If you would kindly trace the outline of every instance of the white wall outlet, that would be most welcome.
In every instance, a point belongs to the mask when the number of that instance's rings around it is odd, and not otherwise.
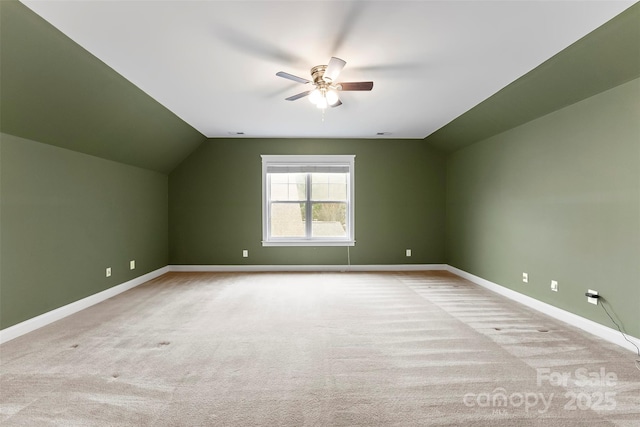
[[[106,277],[110,277],[112,273],[112,271],[110,267],[109,267],[107,268],[106,269]]]
[[[522,274],[522,280],[524,283],[528,283],[528,273],[524,272]]]
[[[135,268],[135,260],[131,260],[130,263],[130,270],[134,270]]]
[[[411,257],[412,254],[412,250],[410,249],[406,249],[406,257]]]
[[[552,280],[550,286],[552,291],[557,292],[558,292],[558,282],[554,280]]]
[[[246,249],[242,251],[242,255],[244,258],[248,258],[249,254],[248,249],[247,251]]]
[[[597,305],[598,303],[598,298],[595,298],[587,297],[587,301],[592,304]],[[588,293],[598,295],[598,291],[595,291],[590,289],[589,288]]]

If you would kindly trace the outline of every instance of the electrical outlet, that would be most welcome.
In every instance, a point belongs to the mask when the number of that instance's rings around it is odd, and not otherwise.
[[[134,270],[135,268],[135,260],[131,260],[130,263],[130,270]]]
[[[597,305],[598,303],[598,298],[595,298],[587,297],[587,301],[592,304]],[[589,288],[588,293],[596,295],[599,295],[598,292],[590,289]]]
[[[244,258],[248,258],[249,254],[248,249],[247,251],[246,249],[242,251],[242,255]]]
[[[524,283],[528,283],[528,273],[524,272],[522,274],[522,280]]]
[[[110,267],[108,268],[106,268],[106,277],[110,277],[112,273],[112,271]]]
[[[412,254],[412,250],[410,249],[406,249],[406,257],[411,257]]]
[[[552,280],[551,283],[551,290],[555,292],[558,292],[558,282],[554,280]]]

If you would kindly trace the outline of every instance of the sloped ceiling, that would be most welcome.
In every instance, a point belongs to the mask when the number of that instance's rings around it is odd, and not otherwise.
[[[640,77],[640,2],[586,36],[449,123],[429,136],[426,140],[431,145],[447,151],[453,151],[520,125],[611,88]]]
[[[1,1],[1,82],[0,126],[3,132],[142,167],[168,173],[207,137],[419,138],[443,150],[453,150],[537,117],[638,76],[638,9],[633,1],[400,2],[370,1],[359,2],[203,1],[199,2],[115,1],[23,1],[46,20],[16,1]],[[307,88],[274,75],[282,70],[307,78],[309,67],[325,62],[332,54],[348,60],[341,77],[345,80],[374,80],[373,92],[343,93],[344,105],[321,114],[306,101],[286,102],[283,98]],[[612,18],[603,28],[587,34]]]
[[[1,0],[0,8],[0,130],[6,133],[167,174],[207,138],[119,74],[82,48],[19,2]]]

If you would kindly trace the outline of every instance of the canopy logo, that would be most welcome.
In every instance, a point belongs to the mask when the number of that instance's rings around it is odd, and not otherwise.
[[[537,368],[536,373],[536,383],[538,387],[548,386],[568,389],[564,393],[520,392],[508,393],[506,389],[499,387],[488,393],[468,393],[464,395],[463,402],[465,406],[470,407],[492,408],[494,415],[507,415],[507,408],[523,408],[527,413],[534,410],[541,414],[547,413],[556,397],[556,403],[563,404],[563,409],[571,411],[580,410],[614,410],[617,403],[615,399],[616,393],[606,389],[617,386],[618,376],[613,372],[607,372],[604,367],[596,371],[590,371],[586,368],[579,368],[571,372],[552,371],[548,368]]]

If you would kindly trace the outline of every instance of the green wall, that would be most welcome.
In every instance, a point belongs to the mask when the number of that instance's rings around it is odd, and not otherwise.
[[[167,237],[168,221],[167,175],[138,168],[5,134],[0,134],[0,328],[4,328],[104,290],[167,265],[168,257]],[[109,279],[105,277],[105,268],[111,266],[113,273]],[[136,259],[136,270],[129,270],[129,262]]]
[[[443,155],[420,140],[268,139],[210,139],[169,175],[170,264],[257,265],[273,264],[278,265],[347,265],[347,247],[261,247],[261,154],[355,154],[355,223],[356,245],[349,249],[351,265],[444,263],[444,184],[445,172]],[[249,249],[249,258],[242,258],[242,249]],[[413,250],[412,257],[407,258],[404,251],[409,248]]]
[[[640,79],[636,79],[553,113],[455,152],[447,158],[447,262],[451,265],[534,298],[614,328],[601,308],[587,303],[584,294],[589,288],[600,291],[631,335],[640,336],[638,309],[640,305],[640,119]],[[559,281],[559,293],[550,291],[550,280]],[[521,283],[522,272],[529,273],[529,284]]]

